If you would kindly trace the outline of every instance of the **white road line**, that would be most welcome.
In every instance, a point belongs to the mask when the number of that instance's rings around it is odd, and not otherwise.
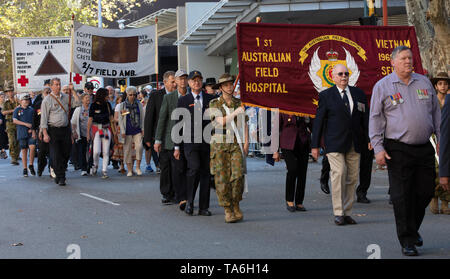
[[[116,203],[103,199],[96,197],[85,193],[81,193],[79,194],[96,200],[106,203],[117,206],[121,205],[117,203]]]

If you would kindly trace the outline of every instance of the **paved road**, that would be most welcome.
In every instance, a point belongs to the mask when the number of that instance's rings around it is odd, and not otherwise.
[[[211,217],[197,216],[187,216],[174,205],[162,205],[159,190],[159,176],[153,173],[138,177],[127,178],[110,169],[110,178],[106,180],[96,177],[82,177],[69,166],[68,186],[60,187],[53,183],[45,171],[43,177],[21,177],[21,167],[11,166],[8,160],[0,160],[0,258],[66,258],[75,252],[66,250],[70,244],[79,245],[81,258],[223,258],[227,259],[240,258],[248,259],[277,258],[366,258],[372,254],[366,251],[369,244],[379,245],[381,258],[403,258],[396,236],[392,207],[388,204],[386,171],[373,172],[373,181],[368,197],[373,201],[370,205],[356,204],[353,214],[359,225],[337,227],[333,222],[331,197],[322,193],[318,183],[320,164],[314,163],[309,164],[305,206],[309,211],[292,213],[286,210],[284,200],[285,165],[281,162],[274,167],[265,164],[262,159],[253,158],[248,160],[249,191],[241,204],[244,215],[244,222],[233,224],[224,223],[223,209],[218,206],[215,192],[211,191]],[[432,215],[428,210],[420,233],[424,239],[424,247],[419,248],[420,258],[450,258],[450,215]],[[106,201],[96,200],[90,196],[101,198]]]

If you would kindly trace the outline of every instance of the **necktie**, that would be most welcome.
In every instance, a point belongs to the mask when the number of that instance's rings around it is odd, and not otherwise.
[[[343,95],[343,101],[349,113],[350,113],[350,105],[348,97],[346,93],[346,90],[344,90],[342,91]]]

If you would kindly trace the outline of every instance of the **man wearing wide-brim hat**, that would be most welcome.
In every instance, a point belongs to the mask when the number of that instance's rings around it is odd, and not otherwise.
[[[240,100],[233,96],[234,82],[234,78],[230,75],[226,73],[220,77],[218,83],[213,86],[213,89],[220,89],[222,94],[219,98],[215,99],[210,102],[210,114],[212,123],[214,128],[210,146],[211,157],[210,166],[210,170],[215,179],[216,193],[218,197],[219,205],[224,207],[225,213],[225,222],[232,223],[242,220],[243,216],[239,206],[244,189],[245,159],[248,153],[249,144],[248,139],[247,117],[245,117],[245,112]],[[243,127],[245,129],[243,134],[239,132]]]
[[[449,87],[450,79],[448,74],[444,72],[439,72],[435,77],[431,78],[431,81],[436,90],[441,109],[444,106],[445,98],[447,94]]]
[[[10,152],[11,162],[12,165],[19,165],[18,160],[20,151],[16,133],[16,126],[13,122],[13,114],[14,110],[19,104],[15,98],[14,93],[14,85],[12,80],[6,82],[5,80],[4,91],[8,99],[5,101],[2,113],[5,117],[6,121],[6,131],[8,135],[9,148]]]

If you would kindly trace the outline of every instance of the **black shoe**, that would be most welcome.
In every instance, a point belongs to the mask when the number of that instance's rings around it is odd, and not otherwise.
[[[353,217],[348,216],[344,216],[344,220],[346,224],[348,224],[353,225],[358,223],[352,218]]]
[[[37,173],[40,178],[42,176],[43,170],[39,170],[39,168]]]
[[[322,191],[326,194],[330,194],[330,191],[328,183],[321,183],[321,187],[320,185]]]
[[[66,186],[65,178],[61,178],[59,181],[59,186]]]
[[[192,217],[193,213],[193,205],[191,204],[187,204],[185,210],[185,212],[187,215],[191,215]]]
[[[24,177],[28,177],[28,173],[27,169],[23,169],[23,175]]]
[[[423,240],[421,236],[419,235],[415,243],[414,242],[415,246],[420,247],[424,246],[423,245]]]
[[[343,216],[335,216],[335,217],[334,221],[336,225],[341,226],[346,224],[346,223]]]
[[[36,174],[35,170],[34,169],[33,165],[29,165],[28,168],[30,171],[31,175],[35,176]]]
[[[409,246],[407,246],[402,248],[402,251],[403,255],[408,256],[418,256],[418,252],[415,246],[413,245]]]
[[[55,179],[54,177],[54,182],[57,184],[59,184],[60,179],[57,177]]]
[[[198,213],[199,216],[211,216],[212,214],[209,210],[205,209],[201,210],[199,210]]]
[[[18,161],[11,161],[11,164],[14,165],[19,165]]]
[[[182,211],[184,211],[186,207],[187,202],[185,200],[182,204],[180,201],[179,205],[179,209]]]
[[[302,212],[307,211],[305,207],[301,206],[303,207],[299,207],[297,204],[296,209],[296,211],[304,211]]]
[[[167,205],[173,204],[174,202],[173,198],[167,198],[163,197],[162,201],[161,199],[162,204]]]
[[[297,211],[296,210],[296,207],[294,206],[289,206],[286,202],[286,207],[288,211],[293,212]]]
[[[370,202],[369,198],[368,200],[366,196],[360,196],[362,197],[358,197],[357,200],[358,203],[366,203],[366,204],[370,203]]]
[[[393,204],[391,198],[389,198],[389,204],[392,205]]]

